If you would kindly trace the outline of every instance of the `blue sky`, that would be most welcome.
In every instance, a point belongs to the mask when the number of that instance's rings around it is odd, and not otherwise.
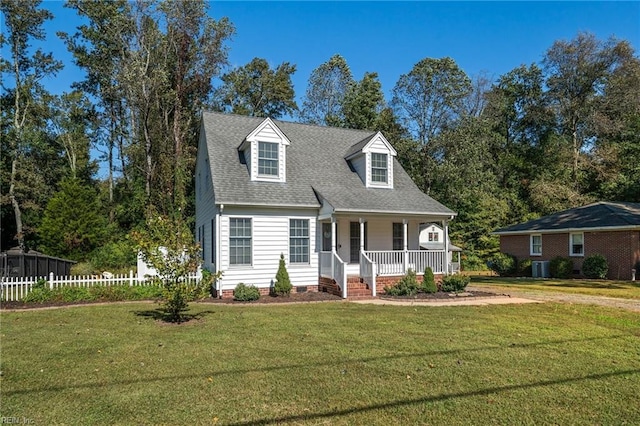
[[[377,71],[387,98],[401,74],[408,73],[416,62],[427,57],[437,58],[450,56],[470,77],[485,72],[494,79],[520,65],[540,61],[547,49],[558,39],[571,40],[580,31],[590,31],[603,40],[612,35],[629,41],[637,51],[640,47],[640,2],[331,2],[269,2],[215,1],[210,3],[210,14],[217,19],[226,15],[236,27],[236,34],[229,44],[229,59],[232,66],[242,66],[255,57],[265,58],[273,68],[285,60],[298,66],[293,80],[299,105],[311,71],[337,53],[345,57],[356,79],[360,79],[366,71]],[[72,11],[63,7],[63,2],[51,0],[42,4],[55,14],[55,19],[47,24],[48,37],[47,48],[65,63],[65,70],[47,84],[54,93],[67,91],[73,81],[83,79],[83,74],[75,68],[64,46],[55,35],[56,31],[74,32],[74,28],[79,22]]]

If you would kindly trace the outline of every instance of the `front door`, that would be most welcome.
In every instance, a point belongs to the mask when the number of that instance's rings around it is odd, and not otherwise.
[[[359,257],[360,243],[360,222],[350,222],[350,263],[358,264],[360,259]],[[365,221],[364,228],[364,235],[365,251],[368,247],[367,228],[367,224]]]

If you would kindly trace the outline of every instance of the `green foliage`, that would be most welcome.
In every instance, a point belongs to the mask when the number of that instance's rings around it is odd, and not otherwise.
[[[401,278],[396,284],[390,287],[384,287],[385,293],[391,296],[412,296],[418,293],[421,287],[418,283],[415,271],[409,269],[406,275]]]
[[[34,286],[33,290],[28,293],[22,300],[26,303],[43,303],[51,300],[52,296],[52,291],[47,288],[41,288]]]
[[[268,61],[261,58],[254,58],[251,62],[244,66],[235,69],[221,77],[223,84],[216,92],[217,109],[237,114],[259,117],[279,118],[286,114],[292,114],[297,108],[293,84],[290,77],[296,72],[296,66],[285,62],[277,66],[275,70],[270,69]]]
[[[102,245],[93,252],[91,258],[91,264],[96,269],[102,271],[107,270],[111,271],[116,270],[126,270],[134,268],[137,262],[137,253],[135,248],[129,240],[124,239],[109,242]]]
[[[450,275],[443,277],[442,282],[442,291],[447,292],[453,292],[457,293],[465,290],[470,281],[470,277],[465,275],[458,274],[454,275]]]
[[[552,278],[560,278],[565,279],[570,277],[573,273],[573,259],[557,256],[551,260],[549,266],[550,270],[550,274]]]
[[[96,268],[92,264],[88,262],[79,262],[71,266],[70,274],[74,276],[92,275],[96,272]]]
[[[527,259],[522,259],[518,260],[517,265],[518,275],[520,276],[527,277],[531,277],[532,275],[532,262],[530,259],[526,258]]]
[[[501,276],[509,276],[515,273],[517,269],[517,259],[513,256],[509,254],[505,253],[497,253],[492,257],[488,263],[489,268],[496,273]]]
[[[26,303],[33,303],[37,304],[50,303],[70,303],[81,302],[102,301],[106,302],[132,300],[141,300],[158,299],[162,294],[162,289],[157,286],[131,286],[125,285],[105,286],[98,285],[90,287],[63,287],[51,290],[47,287],[38,287],[34,286],[33,290],[27,294],[23,300]]]
[[[233,294],[234,300],[241,301],[252,301],[260,299],[260,293],[258,288],[253,285],[248,286],[243,283],[239,283],[235,288]]]
[[[480,257],[477,253],[469,251],[464,251],[461,256],[461,266],[462,270],[469,271],[480,271],[487,270],[487,262]]]
[[[147,226],[145,230],[132,232],[132,239],[137,245],[144,260],[158,272],[157,280],[163,286],[163,303],[167,321],[174,322],[181,322],[188,307],[188,302],[206,297],[210,289],[210,283],[205,283],[201,280],[188,279],[189,276],[195,274],[201,262],[199,245],[195,243],[190,231],[178,215],[170,217],[160,215],[150,210],[148,215]]]
[[[424,273],[422,286],[422,290],[426,293],[436,293],[438,289],[433,272],[431,267],[426,267]]]
[[[60,190],[48,202],[39,231],[43,251],[51,255],[78,260],[84,260],[86,256],[103,242],[106,236],[107,220],[103,213],[96,191],[92,188],[81,183],[79,179],[67,178],[60,183]]]
[[[281,252],[278,270],[275,279],[275,283],[273,289],[273,293],[277,296],[289,296],[292,289],[292,285],[286,268],[284,256]]]
[[[608,263],[605,257],[599,254],[595,254],[584,259],[582,266],[582,274],[588,278],[597,279],[605,279],[607,275],[609,267],[608,268]]]

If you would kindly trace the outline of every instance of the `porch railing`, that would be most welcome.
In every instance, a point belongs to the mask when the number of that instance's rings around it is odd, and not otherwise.
[[[418,274],[422,274],[428,265],[434,273],[444,273],[446,270],[446,254],[444,251],[426,250],[415,250],[405,251],[397,250],[395,251],[365,251],[366,256],[377,266],[377,275],[405,275],[409,268],[413,270]]]
[[[372,289],[372,296],[376,296],[376,274],[377,265],[363,252],[361,252],[360,257],[360,276],[366,284],[367,283]]]
[[[333,278],[342,290],[343,298],[347,299],[347,281],[346,262],[344,262],[336,252],[333,252]]]
[[[332,263],[332,251],[323,251],[319,253],[320,269],[320,275],[324,277],[333,278]]]

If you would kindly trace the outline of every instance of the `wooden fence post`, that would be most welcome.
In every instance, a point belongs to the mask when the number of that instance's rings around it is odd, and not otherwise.
[[[129,275],[129,285],[131,286],[135,285],[133,283],[133,272],[134,271],[130,270]]]
[[[51,272],[49,274],[49,286],[52,291],[54,288],[54,274],[55,273]]]

